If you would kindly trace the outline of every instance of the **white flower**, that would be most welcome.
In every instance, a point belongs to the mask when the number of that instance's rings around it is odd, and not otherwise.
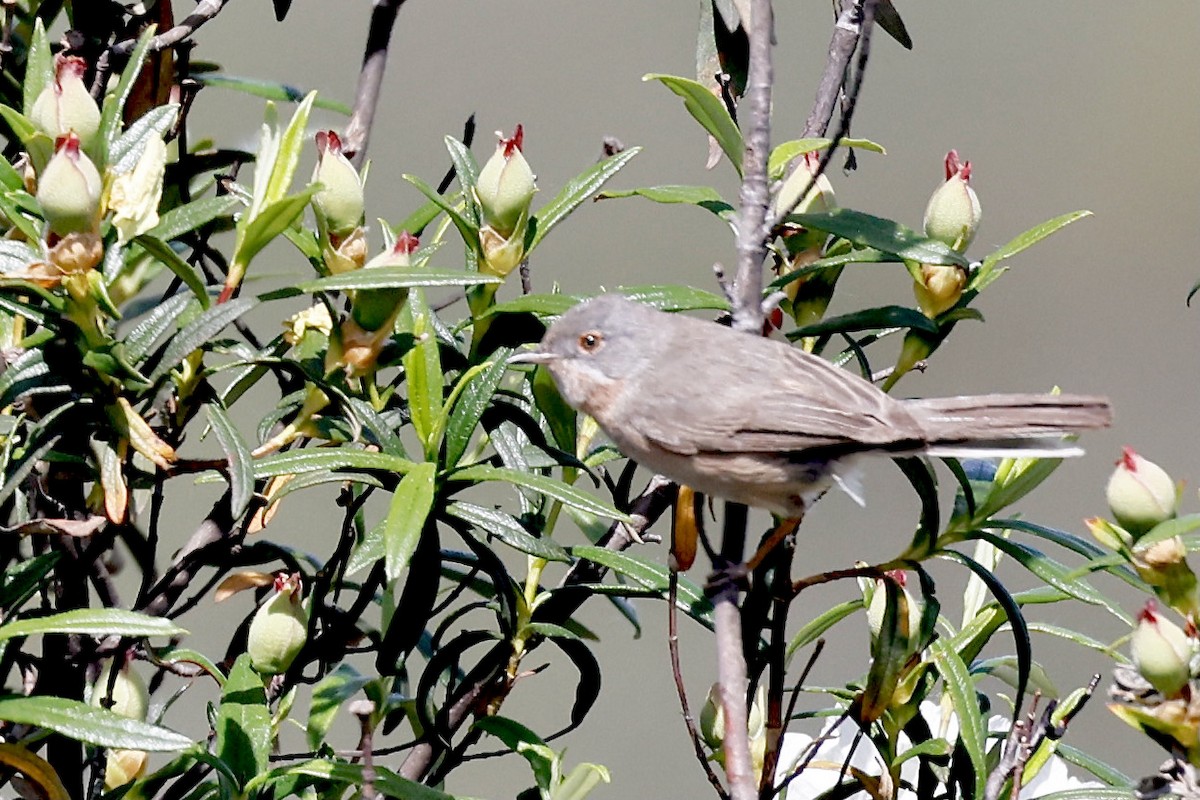
[[[113,225],[118,229],[118,243],[125,243],[154,228],[159,222],[157,208],[161,198],[167,155],[167,149],[163,140],[154,135],[147,139],[145,150],[131,171],[117,175],[112,181],[108,204],[113,213]]]
[[[884,760],[868,737],[861,737],[852,756],[850,750],[858,730],[854,722],[847,718],[836,725],[827,725],[817,754],[797,777],[787,784],[788,796],[796,799],[817,797],[835,787],[838,783],[848,756],[850,767],[869,775],[880,776],[886,772]],[[1057,756],[1051,756],[1039,772],[1020,792],[1020,800],[1031,800],[1056,792],[1071,789],[1102,788],[1103,784],[1096,781],[1084,781],[1070,775],[1066,762]],[[808,756],[813,737],[803,733],[786,733],[782,741],[776,777],[777,784],[782,783]],[[958,734],[958,722],[953,712],[944,717],[940,705],[927,701],[921,704],[920,711],[934,736],[954,742]],[[919,768],[918,759],[912,758],[901,765],[901,784],[912,786],[916,784]],[[1010,720],[994,715],[988,722],[989,731],[1007,732]],[[918,800],[917,793],[901,787],[895,796],[901,800]],[[901,754],[913,746],[906,734],[900,733],[898,750]],[[870,800],[870,795],[864,790],[850,796],[845,800]]]

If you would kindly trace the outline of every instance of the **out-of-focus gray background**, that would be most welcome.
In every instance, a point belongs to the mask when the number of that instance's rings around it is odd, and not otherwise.
[[[1028,518],[1086,535],[1081,519],[1105,512],[1102,487],[1121,445],[1130,444],[1194,487],[1200,480],[1195,403],[1200,376],[1196,345],[1200,310],[1185,307],[1185,295],[1199,276],[1200,112],[1195,85],[1200,51],[1194,3],[1173,0],[1147,4],[1017,0],[1001,3],[897,2],[917,46],[909,53],[879,32],[853,132],[886,145],[888,156],[862,153],[857,174],[831,174],[840,204],[919,225],[926,198],[941,180],[941,158],[952,147],[972,161],[985,221],[970,254],[979,257],[1039,221],[1083,207],[1096,213],[1012,261],[1012,270],[976,303],[988,322],[961,324],[926,374],[907,377],[899,391],[909,394],[1042,390],[1057,384],[1070,391],[1107,393],[1118,411],[1114,429],[1085,437],[1089,456],[1069,463],[1020,508]],[[399,176],[411,171],[434,183],[447,166],[442,136],[459,136],[467,114],[478,115],[477,157],[486,158],[493,146],[491,131],[525,124],[527,153],[546,198],[596,158],[604,135],[646,148],[611,185],[629,187],[668,183],[711,183],[735,199],[737,186],[726,163],[704,172],[705,140],[676,97],[640,77],[651,71],[693,76],[697,0],[550,3],[531,0],[409,0],[401,10],[372,144],[367,216],[400,220],[422,200]],[[597,649],[605,672],[602,698],[583,728],[566,739],[568,763],[596,761],[612,769],[613,787],[597,790],[596,797],[700,797],[709,793],[683,732],[668,670],[663,605],[642,603],[642,638],[599,602],[585,617],[606,639]],[[584,293],[625,283],[683,282],[714,290],[712,262],[733,263],[732,237],[715,218],[702,211],[630,199],[585,206],[540,248],[533,264],[535,287]],[[350,103],[371,3],[297,0],[286,23],[276,24],[266,2],[232,4],[198,35],[197,58],[219,61],[229,73],[284,81]],[[807,573],[890,556],[905,546],[917,513],[900,473],[883,462],[868,471],[868,509],[832,496],[806,520],[798,563]],[[798,136],[825,56],[831,20],[828,2],[778,3],[774,142]],[[1150,773],[1162,756],[1107,713],[1100,696],[1075,723],[1067,741],[1109,759],[1131,776]],[[559,726],[570,701],[572,669],[556,662],[547,674],[520,686],[505,711],[544,733]],[[221,143],[250,145],[261,121],[262,101],[224,90],[204,90],[195,115]],[[908,276],[894,265],[851,268],[842,279],[837,308],[911,301]],[[448,790],[490,798],[508,797],[530,783],[524,763],[512,757],[470,765],[453,775]],[[338,517],[323,494],[313,507],[283,516],[267,533],[325,553]],[[1084,684],[1107,660],[1040,636],[1034,650],[1062,691]],[[865,670],[867,636],[850,622],[817,665],[815,684],[840,684]],[[713,675],[711,637],[688,622],[683,629],[685,671],[697,707]],[[1080,627],[1106,641],[1122,635],[1122,625],[1100,609],[1075,605],[1033,611],[1033,617]],[[848,587],[807,594],[794,614],[800,619],[850,595]],[[961,589],[961,573],[942,570],[941,594],[949,607]],[[302,261],[277,248],[278,264],[255,264],[264,271],[304,270]],[[1097,580],[1132,609],[1136,600],[1110,580]],[[316,124],[341,129],[345,120],[323,113]],[[1002,574],[1019,587],[1029,582],[1018,570]],[[1200,507],[1190,489],[1184,507]]]

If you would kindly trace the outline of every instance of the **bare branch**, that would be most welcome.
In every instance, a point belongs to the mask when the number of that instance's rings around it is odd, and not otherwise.
[[[369,138],[384,76],[393,27],[403,0],[376,0],[369,26],[363,61],[356,90],[354,109],[344,137],[346,151],[353,154],[352,161],[357,168],[361,168],[364,162]]]
[[[159,51],[175,45],[190,37],[197,29],[217,16],[229,0],[200,0],[193,11],[183,21],[153,38],[150,44],[150,51]],[[129,39],[113,45],[109,51],[118,56],[128,56],[137,45],[137,39]]]
[[[767,164],[770,146],[770,113],[773,72],[771,57],[773,34],[773,13],[770,0],[754,0],[749,24],[750,54],[744,116],[746,134],[737,234],[737,249],[738,259],[733,295],[733,328],[754,333],[761,333],[763,313],[761,306],[763,262],[766,254],[766,240],[770,230],[767,226],[769,195]]]
[[[864,0],[842,0],[840,11],[837,16],[829,46],[827,58],[813,105],[804,127],[803,137],[820,137],[825,134],[846,77],[850,60],[858,44],[861,31],[861,22]]]

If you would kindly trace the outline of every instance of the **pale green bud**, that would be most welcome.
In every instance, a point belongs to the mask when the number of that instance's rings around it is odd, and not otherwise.
[[[968,276],[966,270],[956,265],[942,265],[920,264],[921,280],[914,280],[913,290],[919,307],[926,316],[932,319],[944,313],[956,305],[966,287]]]
[[[1083,520],[1090,532],[1099,543],[1112,550],[1122,552],[1127,550],[1133,546],[1134,540],[1129,532],[1103,518],[1095,517]]]
[[[136,780],[146,773],[148,761],[148,752],[140,750],[120,749],[109,749],[106,754],[105,788],[110,791]]]
[[[1138,455],[1133,449],[1126,447],[1106,486],[1106,499],[1117,522],[1130,532],[1135,539],[1148,531],[1156,525],[1175,516],[1178,502],[1177,488],[1173,480],[1162,468]]]
[[[276,592],[255,612],[248,633],[247,648],[253,668],[261,674],[276,674],[286,672],[307,641],[308,614],[302,602],[302,588],[300,574],[276,575],[274,587]]]
[[[60,54],[55,57],[55,79],[45,86],[34,102],[29,114],[30,121],[41,131],[54,140],[71,132],[76,134],[84,148],[88,148],[98,131],[101,119],[100,109],[83,82],[86,66],[84,59]]]
[[[93,232],[98,225],[102,185],[101,178],[94,164],[80,149],[80,141],[76,134],[70,133],[60,139],[55,153],[39,178],[36,197],[52,232],[60,236],[75,232]]]
[[[905,588],[906,576],[902,570],[889,571],[886,578],[877,580],[867,608],[868,626],[872,643],[880,636],[887,604],[888,594],[884,580],[892,580],[900,586],[901,607],[896,611],[906,616],[898,626],[898,630],[907,633],[910,648],[915,646],[919,634],[922,610],[920,606]]]
[[[813,180],[813,176],[819,168],[820,159],[817,153],[808,153],[798,158],[799,162],[784,181],[776,195],[773,206],[773,214],[777,217],[786,214],[800,214],[825,212],[836,208],[835,194],[831,182],[823,173]],[[811,182],[812,186],[801,201],[800,194]]]
[[[365,331],[372,332],[386,327],[390,328],[391,324],[407,299],[408,292],[407,288],[389,288],[387,289],[357,290],[353,296],[352,313],[353,320]],[[390,250],[375,257],[364,266],[364,270],[388,267],[411,267],[411,256],[418,248],[419,240],[405,230],[397,239],[396,243]]]
[[[312,198],[313,208],[327,230],[338,237],[345,236],[361,225],[364,213],[364,187],[359,173],[343,153],[341,140],[334,131],[323,131],[316,134],[318,161],[311,180],[321,183],[322,187]]]
[[[505,138],[501,135],[496,151],[480,171],[475,188],[476,198],[483,211],[484,221],[503,239],[509,239],[514,232],[524,228],[523,221],[527,219],[532,198],[537,189],[534,174],[522,153],[523,127],[518,124],[512,138]]]
[[[933,193],[927,206],[924,219],[925,236],[942,241],[958,252],[964,252],[975,236],[981,219],[981,208],[978,198],[969,184],[971,162],[960,162],[956,151],[950,150],[945,159],[946,182]]]
[[[483,255],[481,267],[482,271],[504,278],[521,263],[525,255],[523,224],[506,239],[489,225],[480,229],[480,243]]]
[[[1159,614],[1155,601],[1149,600],[1139,615],[1137,624],[1131,636],[1130,645],[1131,657],[1139,673],[1159,692],[1167,698],[1177,695],[1190,680],[1190,663],[1194,650],[1193,643],[1179,626]]]
[[[108,689],[114,661],[110,660],[105,664],[91,690],[90,704],[98,708],[107,708],[120,716],[143,721],[146,716],[149,700],[147,686],[139,674],[127,662],[121,665],[113,682],[111,696]],[[111,697],[111,705],[107,702]]]
[[[719,750],[723,743],[725,733],[724,714],[720,699],[720,687],[719,683],[714,683],[710,688],[699,715],[699,731],[706,744],[713,750]]]

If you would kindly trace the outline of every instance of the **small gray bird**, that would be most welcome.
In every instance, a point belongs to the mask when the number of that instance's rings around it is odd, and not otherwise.
[[[860,454],[959,456],[1073,456],[1083,452],[1062,439],[1064,433],[1106,427],[1112,419],[1109,403],[1102,397],[1020,394],[900,400],[889,396],[868,381],[787,344],[691,317],[665,313],[610,293],[572,308],[550,327],[536,351],[515,357],[513,361],[546,365],[564,398],[573,408],[593,416],[620,450],[638,463],[698,491],[766,509],[783,517],[799,517],[810,502],[834,482],[862,503],[852,464]]]

